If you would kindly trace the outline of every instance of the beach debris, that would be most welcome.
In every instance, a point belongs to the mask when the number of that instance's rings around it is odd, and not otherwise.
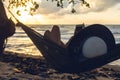
[[[21,71],[19,69],[15,68],[13,68],[13,71],[15,71],[15,73],[20,73]]]

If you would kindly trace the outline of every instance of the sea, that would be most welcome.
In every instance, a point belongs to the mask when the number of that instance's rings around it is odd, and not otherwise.
[[[8,38],[7,44],[5,50],[5,51],[9,51],[19,54],[23,55],[22,54],[34,56],[42,56],[41,52],[38,50],[26,34],[22,29],[21,27],[16,26],[16,32],[12,37]],[[76,25],[59,25],[61,33],[61,38],[64,43],[65,43],[70,39],[74,32],[75,26]],[[112,33],[115,39],[116,43],[116,44],[120,43],[120,25],[105,25]],[[45,34],[43,33],[47,30],[51,30],[52,29],[52,25],[29,25],[29,27],[33,29],[43,35]],[[114,65],[120,65],[120,60],[117,60],[115,61],[109,64]]]

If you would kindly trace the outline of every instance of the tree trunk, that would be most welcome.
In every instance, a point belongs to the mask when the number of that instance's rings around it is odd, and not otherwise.
[[[6,21],[7,20],[8,20],[5,10],[4,6],[3,5],[2,0],[0,0],[0,26],[2,22],[3,25]]]
[[[4,47],[3,49],[5,39],[11,36],[15,33],[15,27],[13,26],[15,26],[13,22],[10,20],[8,18],[6,14],[6,13],[2,0],[0,0],[0,52],[1,54],[4,49]]]
[[[2,1],[3,0],[0,0],[0,11],[1,9],[0,14],[0,55],[2,53],[4,48],[3,49],[4,41],[4,40],[1,35],[2,35],[3,24],[5,24],[5,22],[7,19],[7,18],[4,7]]]

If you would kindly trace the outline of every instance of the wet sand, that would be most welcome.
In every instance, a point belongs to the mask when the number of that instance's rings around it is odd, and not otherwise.
[[[42,57],[32,57],[24,55],[18,55],[14,53],[14,54],[13,56],[13,52],[5,52],[5,54],[1,54],[0,57],[0,80],[120,80],[120,66],[114,65],[106,65],[104,66],[91,71],[86,72],[78,74],[66,73],[64,73],[56,71],[53,69],[48,68],[47,64],[44,58]]]

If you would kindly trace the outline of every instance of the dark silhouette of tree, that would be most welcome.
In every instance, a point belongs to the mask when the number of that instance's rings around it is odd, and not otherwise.
[[[7,15],[6,14],[6,13],[2,0],[0,0],[0,11],[1,9],[0,16],[0,55],[2,53],[5,47],[4,42],[5,44],[5,39],[6,39],[11,36],[15,33],[15,27],[13,26],[15,26],[11,19],[8,19]]]

